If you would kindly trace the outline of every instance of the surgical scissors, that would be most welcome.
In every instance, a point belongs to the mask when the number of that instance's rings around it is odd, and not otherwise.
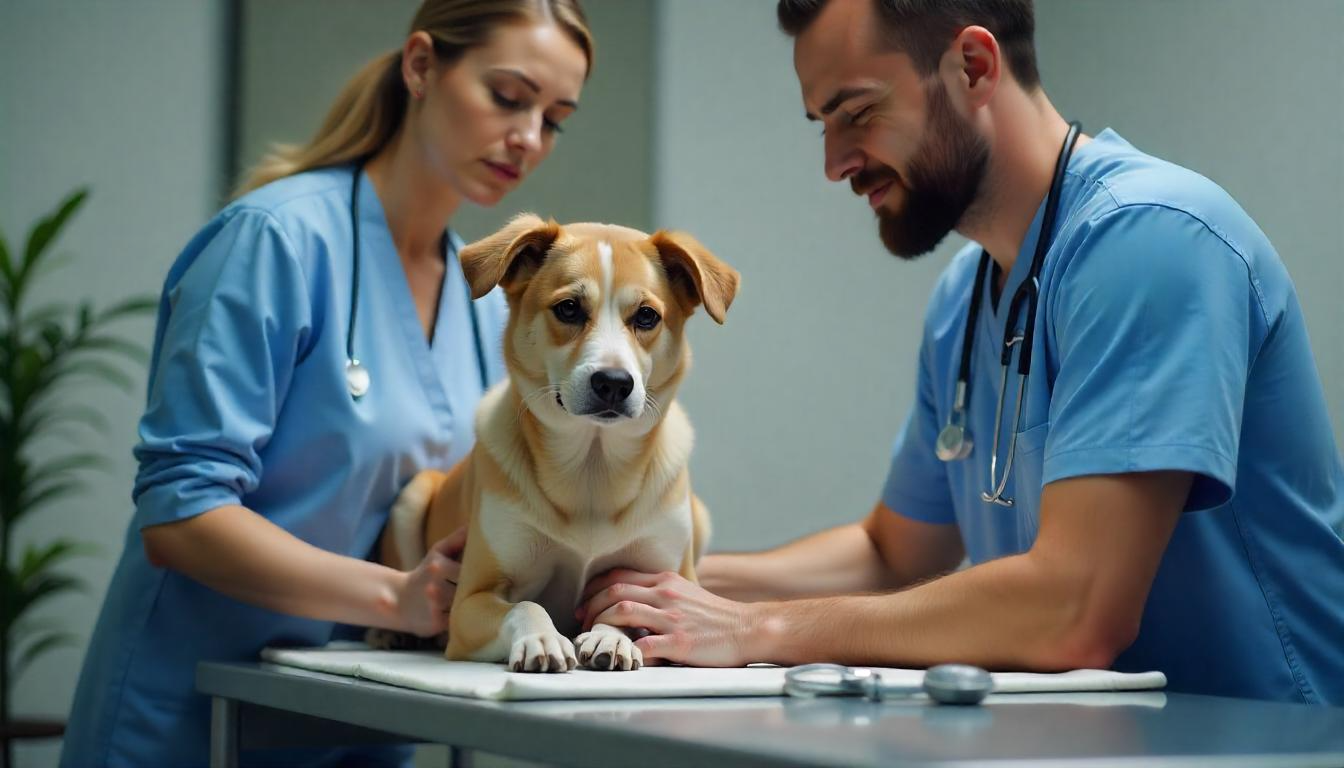
[[[983,668],[959,664],[945,664],[928,668],[919,685],[891,683],[884,682],[880,673],[870,667],[853,667],[829,663],[814,663],[789,668],[785,674],[785,694],[795,697],[840,696],[860,695],[873,702],[925,693],[933,700],[941,704],[977,705],[993,690],[992,676]]]

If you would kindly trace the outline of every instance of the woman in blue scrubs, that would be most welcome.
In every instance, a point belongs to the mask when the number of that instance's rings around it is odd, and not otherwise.
[[[367,560],[400,487],[421,468],[450,466],[472,448],[474,407],[488,384],[505,374],[498,346],[506,309],[497,293],[473,303],[455,256],[461,242],[445,226],[461,202],[495,205],[551,152],[562,121],[573,111],[592,62],[593,43],[577,0],[426,0],[419,9],[404,45],[371,63],[345,88],[311,144],[266,159],[238,198],[193,237],[168,274],[160,303],[133,496],[137,507],[81,672],[61,765],[185,766],[208,763],[209,701],[193,689],[198,661],[253,660],[266,645],[323,645],[339,624],[379,627],[426,636],[443,631],[453,592],[453,541],[442,542],[415,570],[403,573]],[[403,763],[408,750],[295,752],[243,753],[246,764],[318,765]]]

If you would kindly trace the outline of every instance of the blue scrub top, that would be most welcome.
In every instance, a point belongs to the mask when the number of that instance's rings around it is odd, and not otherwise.
[[[1147,156],[1109,129],[1076,151],[1067,169],[1053,241],[1043,264],[1031,373],[1007,496],[1017,501],[1012,509],[980,501],[987,488],[1000,374],[999,354],[1009,300],[1029,270],[1044,206],[1038,212],[995,308],[987,290],[975,333],[967,421],[975,445],[969,459],[944,464],[934,456],[935,437],[951,412],[965,324],[980,248],[969,244],[942,275],[927,311],[918,370],[917,400],[896,442],[882,500],[892,510],[921,522],[957,524],[972,564],[1028,550],[1036,537],[1042,485],[1075,476],[1166,470],[1194,472],[1193,488],[1151,588],[1138,638],[1113,664],[1118,671],[1162,670],[1171,690],[1344,706],[1344,541],[1344,471],[1293,283],[1265,235],[1220,187],[1187,169]],[[1009,376],[999,455],[1006,456],[1017,379],[1015,366]]]
[[[505,375],[500,342],[508,308],[498,290],[473,304],[452,251],[445,274],[432,343],[425,336],[376,191],[366,176],[360,178],[361,269],[354,354],[372,374],[371,390],[357,402],[350,396],[344,373],[353,263],[350,201],[352,166],[307,172],[274,182],[228,205],[188,244],[167,275],[160,305],[133,493],[136,509],[83,666],[61,760],[64,766],[206,765],[208,758],[209,702],[193,690],[197,662],[255,660],[263,646],[320,645],[332,638],[334,624],[275,613],[230,599],[174,571],[150,566],[139,533],[147,526],[188,518],[223,505],[242,504],[313,546],[360,559],[370,554],[399,489],[421,468],[448,468],[471,449],[474,413],[485,384]],[[294,765],[353,758],[347,753],[283,752],[244,760]]]

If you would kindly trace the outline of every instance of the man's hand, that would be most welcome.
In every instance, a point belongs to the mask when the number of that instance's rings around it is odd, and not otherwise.
[[[397,613],[400,618],[401,630],[422,637],[432,637],[447,630],[449,611],[452,605],[461,568],[461,555],[466,543],[467,528],[463,527],[433,545],[419,565],[407,574],[397,593]]]
[[[623,629],[643,629],[652,633],[636,641],[646,664],[665,662],[708,667],[737,667],[754,661],[750,643],[759,622],[752,604],[739,603],[719,597],[676,573],[649,574],[616,568],[594,579],[585,590],[581,606],[576,613],[586,629],[600,623]]]

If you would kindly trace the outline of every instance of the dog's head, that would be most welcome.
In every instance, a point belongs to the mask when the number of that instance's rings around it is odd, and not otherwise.
[[[499,284],[504,289],[511,309],[504,350],[508,367],[528,407],[545,421],[578,417],[606,427],[641,419],[651,407],[655,419],[689,365],[689,351],[683,337],[684,324],[699,304],[720,324],[735,295],[740,275],[685,233],[661,231],[651,235],[624,227],[588,223],[563,226],[523,213],[498,232],[463,249],[459,257],[474,297],[481,297]]]

